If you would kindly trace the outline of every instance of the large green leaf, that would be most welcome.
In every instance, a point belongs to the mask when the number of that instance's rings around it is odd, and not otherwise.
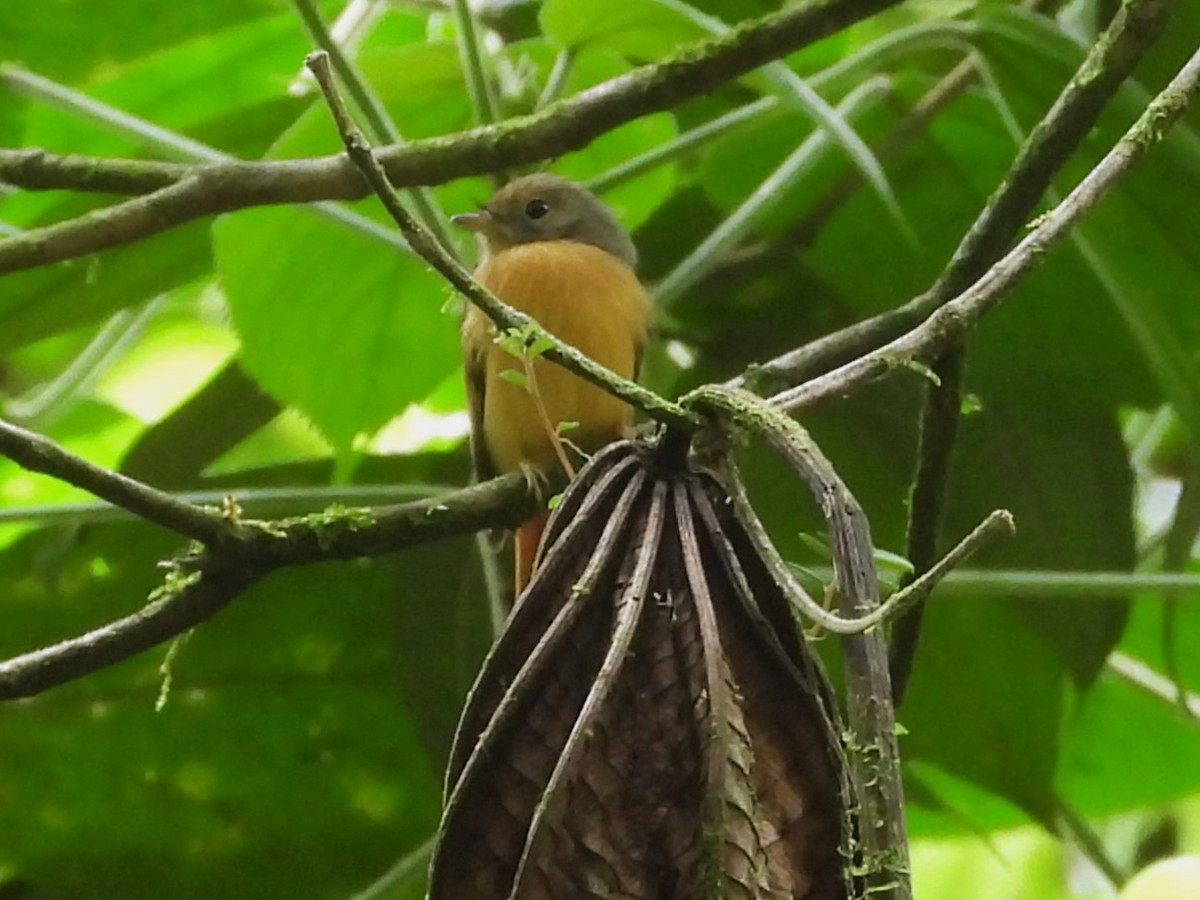
[[[1105,815],[1133,807],[1148,807],[1176,800],[1200,790],[1200,767],[1194,765],[1199,732],[1195,721],[1168,697],[1158,696],[1108,671],[1085,701],[1071,725],[1060,778],[1061,791],[1087,815]],[[1166,681],[1170,668],[1164,648],[1164,620],[1167,602],[1176,604],[1171,640],[1181,685],[1194,694],[1200,693],[1200,658],[1193,650],[1200,640],[1200,609],[1193,590],[1175,594],[1142,592],[1133,603],[1129,623],[1118,648]]]
[[[274,0],[215,0],[201,4],[163,4],[150,0],[62,0],[52,4],[34,4],[25,8],[13,3],[0,6],[0,58],[17,59],[49,76],[73,82],[106,66],[171,46],[192,37],[207,34],[277,10]]]
[[[1133,809],[1149,808],[1187,797],[1200,790],[1200,775],[1195,764],[1198,743],[1196,726],[1168,702],[1148,696],[1112,674],[1104,674],[1072,720],[1058,781],[1061,791],[1087,816],[1106,816]]]
[[[216,140],[224,151],[257,154],[275,137],[262,131],[283,126],[282,116],[297,104],[281,90],[302,57],[305,45],[294,24],[285,16],[225,30],[186,42],[167,53],[111,67],[83,92],[124,112],[147,118],[168,129],[181,129],[203,139]],[[132,246],[115,247],[84,259],[8,276],[0,300],[0,351],[95,322],[117,310],[137,304],[199,276],[212,267],[205,225],[194,223],[152,237]],[[119,155],[142,152],[139,140],[88,119],[85,113],[32,106],[23,142],[61,152]],[[12,197],[5,204],[5,213],[13,223],[31,227],[79,215],[96,204],[93,199],[63,201],[61,193],[26,193]]]
[[[79,259],[4,276],[4,290],[0,292],[0,353],[58,334],[102,321],[114,312],[143,303],[204,274],[211,265],[210,251],[204,223],[194,223],[147,238],[136,244],[116,247]]]
[[[0,805],[0,893],[25,887],[47,897],[350,896],[429,835],[437,809],[437,773],[459,701],[490,633],[471,544],[459,539],[382,561],[275,574],[198,630],[175,661],[173,694],[163,714],[152,713],[162,649],[4,711],[0,768],[21,773]],[[1084,228],[1094,256],[1065,244],[974,333],[967,382],[983,409],[964,420],[943,537],[947,545],[996,505],[1014,509],[1020,533],[977,558],[978,564],[1089,571],[1130,567],[1133,529],[1128,464],[1116,423],[1127,405],[1159,406],[1190,387],[1187,365],[1200,328],[1194,234],[1200,227],[1200,205],[1183,202],[1200,183],[1196,133],[1181,133],[1157,147]],[[395,245],[394,230],[372,201],[356,207],[371,223],[349,227],[297,208],[232,214],[216,226],[216,255],[243,359],[139,439],[143,426],[109,408],[85,403],[52,424],[52,436],[96,462],[113,465],[136,440],[129,469],[170,487],[327,484],[332,462],[286,429],[305,415],[336,440],[340,453],[414,400],[446,412],[460,403],[453,317],[438,314],[447,291]],[[900,712],[914,830],[926,833],[1010,825],[1022,815],[1045,819],[1054,792],[1090,816],[1167,801],[1195,788],[1196,731],[1162,702],[1097,669],[1123,626],[1124,600],[933,598],[910,695]],[[898,241],[877,198],[863,190],[839,204],[815,240],[716,273],[681,300],[663,331],[695,352],[694,368],[652,370],[655,387],[730,377],[748,363],[902,302],[930,285],[1011,160],[1016,145],[997,115],[993,85],[1024,129],[1042,114],[1083,54],[1054,20],[987,3],[969,12],[994,79],[946,106],[920,137],[886,162],[919,246]],[[2,54],[233,153],[293,157],[340,150],[325,108],[285,95],[306,43],[282,5],[218,3],[150,17],[137,1],[103,19],[80,7],[0,14]],[[0,656],[39,646],[135,609],[159,577],[153,563],[177,547],[153,528],[126,524],[0,532]],[[211,269],[203,225],[87,261],[5,278],[0,296],[0,340],[8,350],[57,334],[10,365],[22,389],[67,357],[77,327]],[[648,277],[670,271],[810,129],[782,114],[605,195],[636,233]],[[526,110],[564,46],[576,54],[568,96],[697,36],[693,22],[652,3],[545,3],[545,33],[491,55],[513,110]],[[922,377],[900,372],[889,383],[802,417],[866,507],[879,546],[901,551]],[[412,7],[388,14],[357,58],[406,137],[446,134],[471,122],[458,59],[442,21]],[[761,513],[786,556],[807,563],[797,531],[821,532],[819,516],[792,475],[754,450],[743,466]],[[900,49],[872,63],[894,71],[895,102],[854,123],[872,141],[892,127],[963,49],[925,45],[913,56]],[[570,176],[587,179],[670,139],[677,114],[663,113],[637,121],[552,164]],[[795,55],[787,62],[809,76],[897,26],[937,20],[964,5],[951,0],[903,6]],[[355,482],[426,484],[461,481],[466,453],[358,458]],[[81,152],[135,153],[136,146],[37,108],[26,138]],[[772,240],[806,215],[849,164],[831,153],[752,239]],[[1067,190],[1142,107],[1146,91],[1126,89],[1056,187]],[[1142,74],[1152,90],[1198,41],[1196,9],[1185,3]],[[1138,598],[1119,647],[1159,669],[1157,597]],[[68,499],[77,491],[0,466],[0,496],[6,504]],[[77,201],[25,192],[7,201],[0,217],[32,225],[82,210]],[[746,79],[682,108],[677,119],[691,127],[746,102]],[[450,213],[475,206],[491,188],[476,177],[436,187],[433,195]],[[777,7],[763,0],[706,0],[695,7],[732,24]],[[25,101],[0,110],[0,135],[28,119]],[[1181,647],[1194,644],[1195,617],[1181,606]],[[50,29],[96,36],[67,43]],[[1195,689],[1194,660],[1184,653],[1184,675]]]
[[[213,229],[218,268],[243,348],[243,364],[265,389],[287,405],[295,405],[322,430],[343,458],[356,435],[370,432],[433,389],[457,364],[455,324],[441,311],[448,294],[442,282],[415,255],[397,246],[394,225],[354,228],[305,211],[263,209],[224,216]],[[452,130],[464,123],[466,114],[452,46],[415,44],[373,54],[371,66],[392,74],[380,87],[380,95],[411,136]],[[339,143],[326,109],[316,104],[294,124],[272,150],[272,156],[296,156],[334,151]],[[358,206],[370,216],[382,220],[377,201],[371,199]]]
[[[319,218],[314,213],[264,208],[223,218],[214,229],[217,262],[235,325],[242,339],[242,362],[268,392],[305,412],[343,453],[357,434],[371,431],[437,386],[457,364],[454,320],[441,312],[447,293],[442,283],[415,257],[350,228]]]

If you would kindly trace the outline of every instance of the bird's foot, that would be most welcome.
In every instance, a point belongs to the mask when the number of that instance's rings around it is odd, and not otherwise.
[[[543,505],[549,501],[552,495],[549,476],[544,470],[528,462],[520,462],[519,470],[524,478],[529,491],[536,496],[539,502]]]

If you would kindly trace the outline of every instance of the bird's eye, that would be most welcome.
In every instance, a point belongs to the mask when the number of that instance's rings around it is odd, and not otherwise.
[[[539,219],[545,216],[550,210],[550,206],[546,201],[539,199],[535,199],[528,202],[525,208],[525,214],[531,219]]]

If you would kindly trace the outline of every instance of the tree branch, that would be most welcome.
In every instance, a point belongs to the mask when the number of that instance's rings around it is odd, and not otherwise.
[[[811,0],[735,27],[728,34],[689,46],[661,62],[636,69],[531,115],[456,134],[385,148],[378,157],[394,187],[437,184],[459,177],[529,164],[582,148],[597,137],[635,118],[673,107],[899,2],[895,0]],[[148,216],[144,205],[117,204],[101,220],[94,215],[32,231],[0,242],[0,274],[58,261],[142,238],[197,218],[256,205],[362,198],[368,192],[353,165],[342,155],[291,161],[194,165],[59,156],[40,150],[0,150],[0,181],[26,188],[151,193],[145,199],[157,212]]]
[[[955,546],[925,572],[889,597],[885,605],[893,605],[901,610],[923,602],[937,585],[955,568],[959,566],[988,542],[1001,535],[1011,536],[1016,533],[1016,526],[1011,513],[1006,510],[996,510],[990,514]]]
[[[277,522],[223,522],[238,538],[170,562],[166,583],[152,594],[149,603],[132,614],[94,630],[0,663],[0,700],[30,696],[112,665],[169,640],[210,618],[274,569],[317,562],[378,556],[411,546],[482,529],[511,527],[527,517],[537,503],[521,473],[514,473],[432,499],[372,510],[331,511]]]
[[[934,382],[926,386],[919,422],[916,470],[909,494],[905,556],[914,568],[901,580],[901,588],[910,587],[929,572],[936,558],[939,536],[947,498],[953,453],[957,438],[963,395],[962,391],[966,354],[965,343],[953,344],[933,362],[931,373]],[[924,601],[918,601],[895,622],[889,641],[889,660],[894,700],[898,707],[903,701],[914,661],[923,619]]]
[[[185,537],[210,545],[218,544],[229,536],[229,523],[219,514],[182,501],[121,474],[95,465],[73,454],[47,437],[0,420],[0,452],[28,470],[48,475],[88,491],[98,497]]]

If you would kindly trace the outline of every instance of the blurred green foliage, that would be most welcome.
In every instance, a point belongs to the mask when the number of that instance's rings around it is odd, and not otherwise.
[[[0,895],[32,898],[349,897],[424,843],[437,823],[440,769],[461,700],[492,635],[474,542],[464,538],[379,560],[278,573],[257,586],[178,648],[165,708],[156,713],[163,649],[0,711]],[[456,303],[426,267],[398,248],[374,202],[359,202],[351,224],[306,207],[241,211],[63,264],[6,276],[0,284],[0,395],[5,412],[89,458],[174,490],[327,487],[329,500],[348,484],[444,485],[468,480],[457,375]],[[996,506],[1014,510],[1020,535],[978,561],[987,567],[1090,572],[1153,570],[1158,537],[1149,502],[1196,448],[1200,298],[1200,142],[1195,114],[972,337],[966,386],[981,406],[963,422],[945,534],[958,537]],[[788,236],[855,165],[826,141],[730,259],[718,259],[659,322],[647,380],[666,394],[718,378],[906,300],[929,285],[1094,37],[1093,2],[1079,0],[1056,20],[1003,3],[934,2],[906,5],[788,58],[835,105],[856,84],[881,74],[890,90],[848,123],[872,145],[903,121],[917,99],[969,51],[986,73],[884,164],[915,241],[904,236],[872,189],[853,190],[803,245]],[[1169,705],[1101,671],[1116,647],[1162,671],[1161,595],[1006,597],[993,594],[932,605],[909,700],[900,712],[915,835],[946,837],[1026,822],[1052,823],[1061,802],[1096,818],[1167,803],[1200,790],[1200,737]],[[175,5],[126,0],[0,6],[0,61],[19,63],[73,90],[238,158],[284,158],[334,152],[339,143],[301,65],[308,41],[283,0]],[[79,492],[0,461],[0,656],[23,652],[127,614],[152,590],[177,543],[144,523],[106,521],[90,506],[64,520],[62,503],[87,501]],[[805,111],[782,104],[604,191],[637,240],[651,285],[669,273],[815,129]],[[489,34],[484,56],[508,114],[529,111],[563,51],[572,53],[563,95],[584,91],[703,34],[696,11],[734,23],[767,10],[758,0],[663,3],[647,0],[544,0],[538,32],[506,44]],[[354,41],[352,53],[406,138],[451,133],[472,123],[449,14],[429,4],[389,4]],[[911,373],[805,415],[805,422],[869,511],[878,546],[900,552],[922,379]],[[0,143],[84,154],[156,157],[163,151],[81,107],[53,105],[0,83]],[[586,181],[760,97],[767,82],[753,75],[669,112],[638,119],[549,165]],[[1055,184],[1063,194],[1110,145],[1200,40],[1200,6],[1183,3],[1169,30]],[[751,448],[744,463],[758,507],[788,557],[813,562],[798,532],[819,529],[794,480]],[[0,197],[0,225],[25,229],[76,215],[109,199],[17,191]],[[1122,432],[1134,409],[1175,417],[1171,465],[1135,465],[1157,456]],[[447,213],[473,208],[491,189],[479,176],[432,188]],[[1175,639],[1184,647],[1200,627],[1200,609],[1183,600]],[[1181,678],[1200,689],[1199,658],[1183,655]],[[830,65],[862,51],[854,70],[827,78]],[[419,876],[387,896],[420,896]]]

